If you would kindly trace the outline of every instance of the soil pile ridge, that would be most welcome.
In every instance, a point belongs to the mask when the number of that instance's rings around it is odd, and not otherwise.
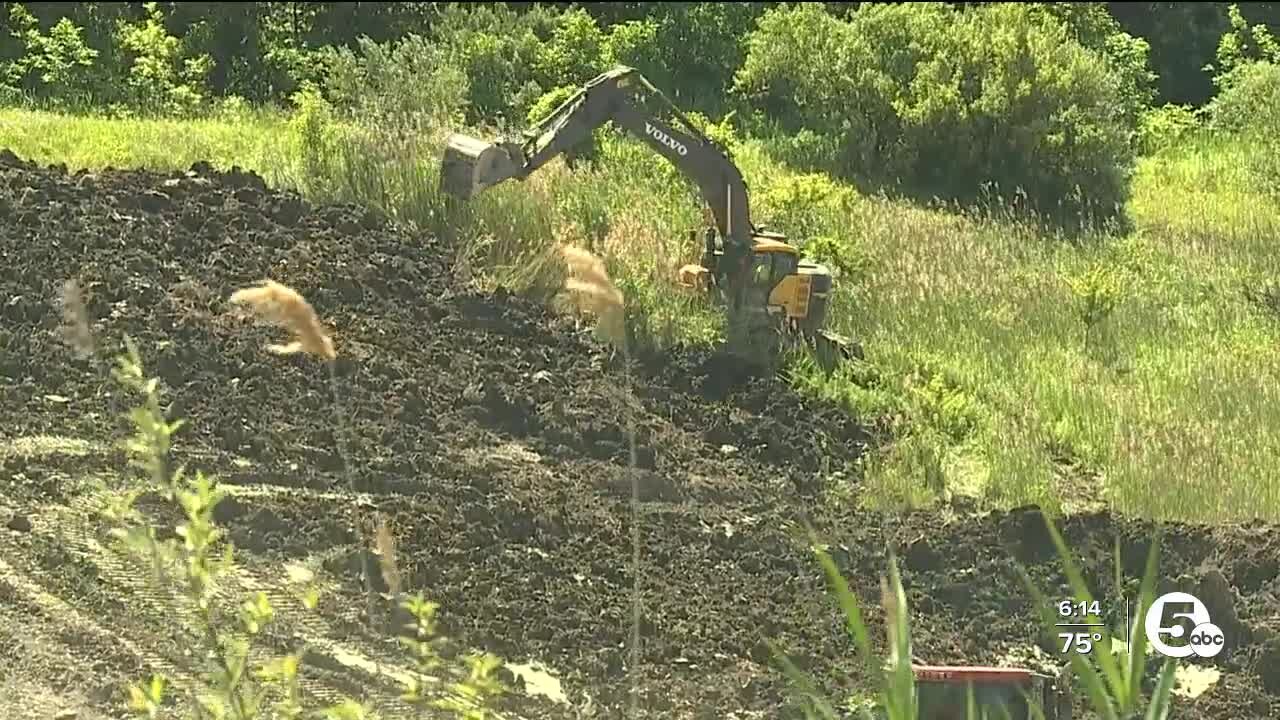
[[[799,530],[802,517],[814,522],[862,598],[876,599],[888,543],[900,548],[923,661],[986,664],[1035,642],[1034,619],[1013,570],[1019,559],[1044,583],[1060,583],[1058,565],[1031,511],[970,517],[925,513],[893,518],[823,504],[824,471],[850,470],[868,439],[858,423],[837,410],[801,400],[779,380],[749,379],[713,356],[684,351],[646,360],[627,385],[615,360],[572,323],[514,295],[473,292],[453,277],[453,249],[435,238],[411,235],[357,205],[315,206],[243,172],[218,173],[206,166],[175,174],[39,168],[3,152],[0,156],[0,250],[9,265],[0,282],[0,416],[7,445],[0,482],[11,530],[0,530],[1,635],[45,638],[21,685],[29,695],[87,691],[81,702],[104,710],[123,672],[135,676],[145,664],[182,668],[181,652],[151,620],[162,603],[125,579],[93,532],[84,479],[120,466],[112,450],[76,449],[72,440],[101,444],[123,429],[119,394],[66,350],[57,335],[59,287],[74,276],[87,288],[97,335],[114,343],[126,332],[138,341],[151,371],[163,378],[170,413],[189,422],[177,440],[177,458],[235,485],[220,514],[246,563],[243,585],[278,591],[280,561],[311,562],[335,583],[317,619],[288,618],[287,633],[316,640],[319,674],[309,689],[321,695],[370,687],[368,664],[396,663],[396,645],[361,630],[356,518],[374,506],[390,518],[407,584],[441,604],[445,631],[467,645],[485,647],[512,661],[544,662],[558,675],[570,700],[619,717],[626,705],[630,603],[630,493],[634,471],[644,495],[643,701],[648,717],[777,717],[786,688],[761,639],[775,638],[834,692],[857,683],[862,671]],[[1276,709],[1277,664],[1265,665],[1278,610],[1280,540],[1270,528],[1175,529],[1165,556],[1165,576],[1201,584],[1219,567],[1239,643],[1215,660],[1225,678],[1181,717],[1266,717]],[[340,473],[328,373],[311,358],[272,356],[263,348],[279,336],[231,316],[224,302],[231,292],[268,276],[303,292],[333,331],[342,366],[339,390],[352,426],[358,493],[350,493]],[[1149,526],[1100,515],[1069,520],[1065,528],[1108,604],[1111,542],[1119,536],[1130,571],[1139,573]],[[520,705],[520,714],[568,718],[573,712],[548,700]],[[639,469],[629,470],[626,417],[636,417]],[[82,661],[108,649],[111,669],[91,674]],[[13,449],[35,438],[62,438],[28,453]],[[341,660],[355,653],[369,661],[358,668]],[[65,635],[79,623],[81,641]]]

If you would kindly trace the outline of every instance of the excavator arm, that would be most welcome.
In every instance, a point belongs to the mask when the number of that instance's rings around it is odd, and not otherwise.
[[[505,140],[493,144],[456,134],[450,138],[441,179],[441,190],[464,199],[509,179],[523,180],[556,157],[587,141],[594,130],[610,122],[636,137],[670,162],[696,185],[713,215],[723,244],[724,258],[713,270],[719,278],[745,268],[757,229],[751,221],[748,193],[742,174],[723,149],[701,132],[658,90],[633,68],[619,66],[592,79],[552,113],[548,118],[524,133],[524,142]],[[641,93],[662,102],[682,127],[677,127],[642,108],[637,100]]]

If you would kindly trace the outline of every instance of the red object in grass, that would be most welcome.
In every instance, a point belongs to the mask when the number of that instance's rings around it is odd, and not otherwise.
[[[1034,672],[1021,668],[1005,668],[974,666],[919,666],[913,665],[912,669],[918,682],[969,682],[1003,684],[1024,683],[1032,680]]]

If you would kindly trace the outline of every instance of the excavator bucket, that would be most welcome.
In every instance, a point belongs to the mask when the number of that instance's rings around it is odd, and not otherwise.
[[[511,147],[504,143],[493,143],[456,133],[449,137],[442,162],[440,184],[441,191],[460,198],[466,199],[491,186],[517,175],[521,166],[518,156],[513,157]]]

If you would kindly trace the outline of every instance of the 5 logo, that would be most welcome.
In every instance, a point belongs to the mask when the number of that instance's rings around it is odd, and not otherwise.
[[[1155,599],[1145,616],[1144,629],[1148,641],[1156,651],[1166,656],[1177,658],[1186,658],[1195,655],[1205,658],[1211,658],[1221,653],[1225,645],[1224,632],[1211,622],[1207,607],[1195,596],[1182,592],[1170,592]],[[1172,645],[1165,642],[1164,637],[1177,639],[1186,638],[1184,643]],[[1170,605],[1188,608],[1186,612],[1170,612]],[[1166,619],[1171,620],[1174,624],[1164,625]]]

